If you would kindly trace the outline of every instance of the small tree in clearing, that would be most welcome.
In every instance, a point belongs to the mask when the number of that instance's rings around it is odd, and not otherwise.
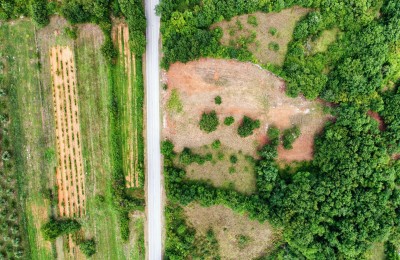
[[[219,123],[217,115],[215,111],[212,111],[209,113],[204,112],[199,123],[200,129],[208,133],[212,132],[216,130],[219,124]]]

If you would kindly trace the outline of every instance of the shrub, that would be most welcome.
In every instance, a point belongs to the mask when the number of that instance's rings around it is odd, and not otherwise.
[[[270,27],[268,33],[269,31],[269,35],[270,33],[273,37],[274,36],[277,34],[277,29],[273,27]]]
[[[238,160],[237,156],[233,154],[233,155],[230,156],[230,161],[232,164],[236,164]]]
[[[175,155],[173,150],[174,148],[174,147],[173,143],[169,140],[166,140],[161,143],[161,154],[168,158],[173,157]]]
[[[221,145],[221,144],[220,140],[215,140],[212,144],[212,148],[215,149],[219,149]]]
[[[202,130],[208,133],[212,132],[216,130],[219,124],[218,118],[216,113],[217,112],[213,111],[209,113],[203,113],[199,124],[201,130]]]
[[[215,104],[219,105],[222,104],[222,98],[219,96],[217,96],[214,98]]]
[[[77,231],[81,228],[81,224],[75,220],[73,219],[58,219],[51,218],[48,222],[41,227],[41,230],[45,239],[51,241],[62,235],[67,234],[69,234]]]
[[[276,127],[274,126],[270,126],[272,127],[269,127],[267,134],[271,144],[274,146],[277,146],[279,143],[280,130]]]
[[[65,34],[72,39],[75,40],[77,39],[77,27],[73,26],[71,27],[66,27],[64,30]]]
[[[247,23],[255,27],[259,26],[258,25],[258,22],[256,17],[252,15],[249,15],[247,19]]]
[[[224,124],[228,126],[232,125],[234,122],[235,121],[233,116],[228,116],[230,117],[226,117],[224,120]]]
[[[80,250],[85,254],[85,256],[89,257],[95,254],[96,252],[96,244],[94,240],[92,239],[88,240],[86,240],[81,242],[79,245]]]
[[[270,42],[268,45],[268,49],[275,52],[279,51],[280,48],[278,43],[274,42]]]
[[[32,0],[31,3],[31,12],[32,18],[39,27],[43,27],[47,25],[49,22],[49,16],[47,8],[47,1],[45,0]]]
[[[293,147],[292,145],[295,140],[299,137],[301,133],[299,128],[298,126],[294,126],[294,127],[287,129],[284,130],[283,135],[283,147],[286,149],[292,149]]]
[[[244,116],[241,124],[238,129],[238,132],[239,136],[244,137],[245,137],[249,136],[253,134],[253,130],[259,128],[260,126],[260,121],[258,120],[254,120],[246,116]]]
[[[171,91],[171,95],[168,101],[167,102],[167,108],[169,112],[172,112],[179,113],[183,111],[183,105],[180,99],[179,93],[176,88]]]

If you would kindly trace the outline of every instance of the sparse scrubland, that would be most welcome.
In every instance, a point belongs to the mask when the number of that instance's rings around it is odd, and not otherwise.
[[[238,189],[233,185],[218,185],[213,178],[203,179],[200,165],[197,172],[188,172],[189,167],[177,164],[173,156],[179,156],[183,142],[178,137],[181,133],[185,139],[190,139],[188,128],[176,124],[182,117],[170,118],[164,136],[173,140],[164,153],[164,169],[167,197],[171,205],[167,214],[167,248],[190,248],[186,251],[166,250],[166,259],[172,259],[177,256],[195,257],[192,248],[203,244],[195,240],[201,232],[181,209],[196,203],[211,210],[214,205],[222,205],[255,220],[270,223],[275,230],[281,230],[283,236],[271,243],[269,249],[257,255],[262,259],[354,259],[371,258],[372,251],[381,252],[388,258],[396,255],[400,245],[399,234],[399,163],[400,145],[398,105],[400,70],[399,64],[400,18],[400,2],[393,0],[330,1],[246,1],[238,0],[216,1],[177,1],[163,0],[156,10],[161,14],[164,52],[163,67],[172,69],[168,79],[174,87],[179,86],[178,80],[187,82],[188,74],[177,80],[175,66],[189,67],[207,61],[208,69],[197,66],[192,77],[200,83],[182,87],[183,113],[198,115],[196,99],[205,98],[202,89],[213,97],[221,95],[223,102],[219,105],[203,102],[204,110],[215,110],[218,118],[225,118],[235,113],[237,124],[230,120],[208,135],[192,131],[196,144],[210,144],[217,139],[231,147],[242,145],[229,129],[237,129],[244,115],[261,122],[260,128],[253,133],[260,138],[244,137],[258,142],[252,149],[259,151],[254,158],[255,190],[249,193]],[[288,96],[317,101],[327,120],[321,132],[314,132],[311,159],[293,164],[282,163],[278,158],[283,146],[291,151],[296,150],[303,137],[310,134],[304,126],[312,121],[302,120],[279,125],[280,121],[266,124],[260,113],[251,114],[240,107],[240,102],[247,104],[245,91],[252,94],[252,88],[240,81],[241,87],[245,89],[235,107],[231,107],[224,87],[233,86],[232,79],[236,76],[226,77],[223,70],[215,66],[220,61],[211,59],[202,59],[192,62],[202,57],[234,59],[259,63],[257,44],[257,27],[262,26],[261,13],[278,13],[300,8],[307,9],[295,25],[286,46],[271,44],[262,47],[280,53],[285,50],[283,63],[261,62],[261,66],[272,71],[284,80],[284,89]],[[184,241],[185,233],[175,232],[181,224],[168,220],[171,214],[177,214],[194,239]],[[265,24],[264,37],[283,37],[277,24]],[[267,114],[276,106],[270,96],[266,96],[264,104]],[[235,78],[241,80],[249,73],[248,64],[242,63],[243,74]],[[239,41],[226,45],[226,34]],[[214,251],[224,258],[226,252],[219,246]],[[190,100],[193,107],[185,106],[186,99]],[[239,236],[242,246],[248,242]],[[219,245],[225,239],[217,236]],[[189,119],[185,125],[195,124]],[[260,101],[265,92],[259,92]],[[220,156],[229,158],[230,154],[224,154]],[[214,174],[219,175],[218,169],[214,169]],[[282,109],[282,121],[286,112]],[[372,111],[379,116],[371,117]],[[183,66],[176,62],[188,63]]]

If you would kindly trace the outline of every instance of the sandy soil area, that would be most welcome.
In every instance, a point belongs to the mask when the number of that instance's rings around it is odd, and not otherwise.
[[[50,57],[53,92],[54,111],[56,122],[56,133],[58,162],[56,170],[56,175],[58,187],[58,192],[59,210],[60,216],[73,217],[81,216],[85,214],[85,179],[83,167],[79,119],[78,101],[74,55],[70,47],[55,46],[51,50]]]
[[[293,98],[287,97],[285,93],[285,84],[283,80],[253,64],[230,60],[210,59],[201,59],[186,64],[176,63],[171,66],[165,77],[165,81],[168,85],[167,91],[163,92],[162,101],[165,111],[172,90],[177,88],[183,107],[183,111],[179,113],[165,112],[163,120],[163,137],[169,139],[175,144],[176,151],[180,151],[185,147],[194,148],[209,144],[218,139],[225,145],[235,150],[255,156],[257,149],[267,141],[266,132],[269,126],[274,125],[281,129],[289,128],[293,125],[299,125],[302,135],[294,142],[292,150],[285,150],[280,146],[278,150],[278,159],[287,161],[306,160],[311,160],[313,156],[314,135],[320,131],[328,117],[322,113],[322,103],[307,101],[303,97]],[[202,112],[215,110],[219,117],[220,125],[216,131],[209,134],[201,131],[198,125]],[[237,134],[237,128],[244,115],[260,120],[262,126],[251,136],[244,139]],[[223,119],[228,116],[235,117],[235,123],[230,126],[223,125]],[[213,99],[219,95],[222,99],[222,105],[216,105]]]

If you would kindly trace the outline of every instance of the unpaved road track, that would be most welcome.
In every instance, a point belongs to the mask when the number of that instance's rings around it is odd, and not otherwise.
[[[155,14],[155,6],[160,2],[157,0],[145,0],[145,9],[147,21],[146,38],[147,38],[146,55],[146,87],[147,101],[146,105],[147,109],[147,165],[148,169],[147,180],[148,187],[147,192],[147,206],[148,248],[148,256],[149,260],[158,260],[162,259],[161,225],[161,174],[160,135],[160,117],[159,94],[159,39],[160,19]]]

